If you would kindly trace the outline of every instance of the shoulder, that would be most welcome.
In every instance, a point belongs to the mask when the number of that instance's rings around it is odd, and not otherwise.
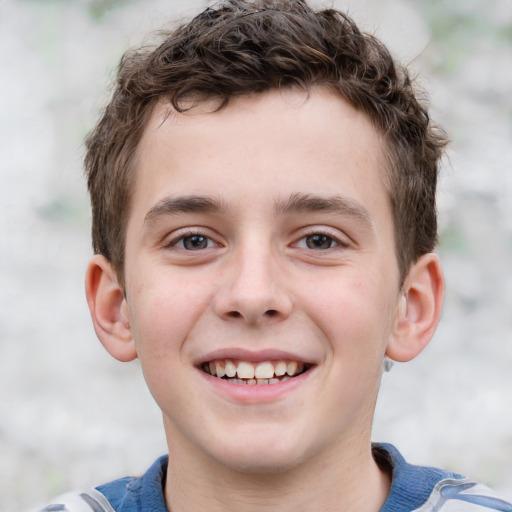
[[[136,478],[125,478],[108,483],[95,488],[106,496],[116,512],[142,512],[145,510],[151,510],[155,512],[167,512],[164,496],[164,489],[167,470],[168,456],[163,456],[156,460],[143,476]]]
[[[392,470],[392,484],[389,496],[381,512],[480,512],[491,511],[512,512],[512,504],[500,497],[493,491],[486,486],[467,478],[460,474],[433,467],[412,465],[406,462],[396,448],[387,444],[374,445],[375,458],[379,464],[387,464]]]
[[[59,496],[53,500],[53,502],[41,509],[38,509],[38,512],[115,512],[111,505],[104,495],[95,489],[91,489],[87,490],[70,492]]]
[[[126,477],[107,483],[86,491],[77,491],[65,494],[55,499],[52,503],[41,509],[37,512],[142,512],[147,509],[156,512],[167,512],[164,497],[164,489],[168,458],[165,456],[158,459],[142,477]]]

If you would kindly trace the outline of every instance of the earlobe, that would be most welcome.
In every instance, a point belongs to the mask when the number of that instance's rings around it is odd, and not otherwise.
[[[131,329],[129,309],[122,289],[118,284],[116,274],[108,260],[103,255],[94,255],[87,268],[85,285],[88,304],[95,331],[99,339],[108,352],[115,358],[124,362],[134,360],[137,356]]]
[[[412,266],[404,284],[403,290],[397,305],[395,323],[392,335],[387,347],[386,354],[390,359],[401,362],[409,361],[418,355],[425,347],[433,336],[441,315],[444,290],[444,280],[439,258],[436,254],[430,253],[419,258],[417,262]]]

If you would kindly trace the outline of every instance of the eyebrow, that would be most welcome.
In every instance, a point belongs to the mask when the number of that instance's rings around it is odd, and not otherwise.
[[[154,205],[145,216],[144,223],[148,223],[152,221],[156,218],[165,215],[175,215],[185,213],[214,213],[227,211],[228,209],[224,202],[211,197],[197,196],[180,196],[178,197],[166,197]]]
[[[349,198],[337,195],[325,197],[312,194],[294,193],[287,200],[276,202],[275,209],[276,215],[281,214],[288,214],[308,212],[320,212],[333,213],[354,218],[369,226],[373,224],[371,217],[367,209],[359,203]]]
[[[373,223],[367,209],[352,199],[337,195],[325,197],[317,195],[304,193],[293,193],[289,198],[275,202],[274,208],[275,215],[287,215],[311,212],[323,212],[336,214],[354,218],[370,227]],[[152,207],[145,216],[144,223],[149,223],[160,216],[193,213],[222,213],[230,210],[225,202],[219,199],[203,196],[195,196],[190,196],[167,197],[161,200]]]

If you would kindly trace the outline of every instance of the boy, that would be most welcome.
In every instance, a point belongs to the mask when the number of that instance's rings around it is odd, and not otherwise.
[[[512,510],[512,505],[494,496],[485,486],[443,470],[408,465],[392,445],[371,445],[371,424],[385,359],[408,361],[420,353],[432,336],[440,316],[444,286],[439,258],[432,253],[436,242],[435,193],[438,165],[446,140],[417,99],[406,71],[396,67],[386,49],[374,38],[361,34],[350,18],[334,10],[315,11],[300,0],[232,1],[207,10],[171,35],[156,49],[127,54],[120,65],[117,90],[87,144],[86,169],[93,210],[93,257],[87,269],[86,291],[95,331],[109,353],[123,362],[139,358],[150,391],[162,411],[169,451],[140,478],[126,478],[61,498],[44,510],[173,511],[346,511],[371,512]]]

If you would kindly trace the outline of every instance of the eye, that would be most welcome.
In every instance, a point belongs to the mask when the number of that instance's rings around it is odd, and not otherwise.
[[[314,234],[308,236],[304,238],[306,246],[310,249],[318,250],[322,250],[329,249],[338,244],[336,242],[332,237],[324,234]]]
[[[200,234],[191,234],[182,236],[172,241],[169,246],[189,251],[197,251],[209,248],[216,246],[214,242],[211,238]]]
[[[301,238],[296,242],[295,246],[299,248],[305,249],[309,249],[319,251],[324,251],[338,247],[346,247],[349,245],[344,243],[338,239],[328,234],[319,232],[320,233],[312,233]]]

